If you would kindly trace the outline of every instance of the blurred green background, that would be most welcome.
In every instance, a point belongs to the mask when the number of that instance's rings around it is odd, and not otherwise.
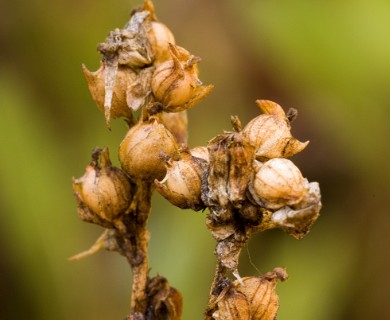
[[[323,1],[295,0],[234,0],[155,1],[158,17],[169,26],[176,36],[177,43],[203,58],[200,68],[202,82],[215,84],[216,88],[209,97],[189,112],[190,146],[205,145],[210,138],[230,128],[230,114],[237,114],[244,124],[259,113],[254,99],[268,99],[299,110],[299,117],[293,124],[293,133],[298,139],[312,141],[307,149],[292,159],[310,181],[320,181],[323,197],[322,215],[305,239],[298,241],[277,230],[255,235],[241,256],[240,275],[264,273],[277,266],[286,266],[290,279],[278,286],[281,305],[278,320],[295,320],[390,319],[388,304],[390,293],[390,214],[386,200],[390,199],[389,141],[390,91],[390,2],[386,0]],[[101,252],[80,262],[68,262],[68,257],[89,247],[102,231],[99,227],[83,223],[77,218],[70,177],[82,175],[95,146],[109,146],[114,163],[118,165],[117,148],[126,131],[126,126],[122,120],[114,121],[111,133],[106,129],[103,117],[91,100],[81,69],[82,62],[92,70],[97,70],[100,58],[95,46],[104,39],[110,30],[125,24],[133,7],[140,5],[142,1],[42,0],[5,0],[0,3],[0,124],[1,135],[0,178],[0,319],[95,319],[122,319],[128,312],[131,274],[125,259],[115,253]],[[184,320],[201,319],[214,269],[213,240],[204,225],[205,213],[177,210],[156,194],[150,224],[151,236],[150,251],[151,275],[162,274],[184,294]]]

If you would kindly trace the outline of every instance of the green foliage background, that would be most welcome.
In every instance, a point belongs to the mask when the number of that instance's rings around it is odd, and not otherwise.
[[[244,275],[263,273],[277,266],[286,266],[291,279],[278,286],[281,304],[278,320],[296,320],[389,319],[390,269],[389,245],[390,223],[388,204],[390,185],[389,155],[390,47],[390,2],[383,0],[364,1],[254,0],[241,1],[227,0],[156,0],[157,15],[174,31],[178,43],[203,58],[200,68],[202,81],[216,84],[214,92],[203,102],[190,111],[190,146],[205,145],[211,137],[229,128],[230,114],[238,114],[244,124],[259,113],[253,101],[258,98],[274,100],[286,108],[296,107],[301,115],[293,125],[293,133],[301,140],[311,140],[309,148],[292,159],[311,181],[319,181],[323,195],[322,216],[305,239],[297,241],[277,230],[255,235],[243,255],[240,272]],[[111,132],[106,130],[103,117],[92,102],[80,66],[84,62],[92,71],[98,67],[99,56],[95,49],[111,29],[124,26],[132,9],[142,1],[40,0],[5,0],[0,5],[0,213],[0,307],[2,319],[102,319],[121,319],[127,314],[130,288],[130,271],[124,259],[117,254],[102,252],[81,262],[69,262],[66,258],[90,246],[101,232],[100,228],[83,223],[77,218],[71,187],[71,176],[81,176],[94,146],[109,146],[114,163],[118,164],[116,150],[127,129],[122,120],[115,121]],[[184,294],[184,320],[201,319],[214,269],[213,240],[204,227],[205,213],[178,210],[156,195],[150,223],[151,276],[160,273]]]

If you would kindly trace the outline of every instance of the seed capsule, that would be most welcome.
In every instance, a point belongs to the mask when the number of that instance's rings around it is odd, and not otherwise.
[[[119,169],[111,165],[108,149],[95,149],[91,163],[87,166],[85,174],[81,178],[73,179],[73,190],[77,198],[83,205],[88,207],[92,212],[101,218],[110,222],[126,211],[130,204],[131,200],[131,186],[126,174]]]
[[[165,112],[176,112],[185,110],[193,106],[207,96],[211,91],[214,85],[202,86],[201,82],[198,78],[198,71],[197,64],[201,59],[192,55],[188,51],[183,48],[170,44],[169,47],[171,58],[157,67],[154,73],[152,81],[152,91],[157,101],[161,102]]]
[[[188,122],[187,112],[185,109],[184,111],[173,113],[162,112],[156,115],[161,123],[172,133],[176,140],[179,146],[187,144],[188,136],[187,130]]]
[[[166,173],[165,165],[160,156],[161,152],[174,159],[178,159],[179,153],[177,144],[173,135],[166,129],[164,125],[158,122],[157,119],[152,117],[146,122],[140,122],[130,129],[120,145],[119,152],[119,159],[123,169],[131,178],[136,179],[147,180],[162,179]]]
[[[244,320],[248,320],[252,319],[250,313],[249,304],[244,294],[237,291],[233,288],[226,292],[227,293],[223,293],[222,292],[223,296],[219,298],[217,305],[217,310],[213,314],[213,319],[218,320],[238,320],[236,319]]]
[[[149,11],[150,15],[150,27],[147,34],[152,49],[155,57],[154,64],[156,66],[167,60],[171,58],[169,51],[169,43],[175,44],[174,36],[168,27],[164,23],[159,22],[155,14],[154,6],[152,2],[148,0],[144,2],[143,10]]]
[[[196,157],[205,160],[208,164],[209,160],[209,152],[207,147],[203,146],[198,146],[200,147],[195,147],[191,149],[190,150],[191,155],[194,157]]]
[[[201,189],[203,173],[205,169],[205,162],[200,159],[195,158],[185,151],[181,155],[181,159],[177,161],[168,160],[166,163],[167,171],[165,178],[161,181],[155,180],[155,184],[159,193],[174,205],[180,208],[185,209],[190,208],[197,211],[206,208],[201,199]]]
[[[298,168],[289,160],[281,158],[276,158],[268,161],[263,164],[255,160],[255,175],[252,182],[249,186],[250,193],[258,204],[269,209],[278,209],[284,206],[288,206],[293,205],[301,201],[308,191],[309,185],[308,181],[304,178]]]
[[[90,72],[83,64],[82,66],[83,72],[86,78],[91,95],[97,106],[100,110],[106,114],[107,122],[112,118],[124,117],[127,119],[132,119],[132,110],[128,107],[127,96],[130,89],[136,80],[137,76],[133,70],[124,66],[119,66],[115,74],[112,75],[113,79],[113,88],[106,87],[105,79],[107,70],[102,62],[98,71]],[[110,99],[105,100],[108,93],[110,95]],[[105,108],[105,101],[107,106],[109,107]],[[108,70],[109,73],[112,70]]]
[[[256,151],[256,158],[259,160],[265,160],[273,158],[287,158],[303,150],[309,142],[301,142],[292,137],[290,130],[290,124],[282,108],[277,104],[271,101],[261,100],[256,100],[257,104],[264,113],[250,121],[245,127],[242,132],[247,141],[255,147]]]
[[[276,318],[279,305],[279,300],[275,290],[278,279],[283,281],[287,279],[287,273],[281,268],[276,268],[273,272],[268,273],[262,277],[246,277],[242,278],[242,283],[235,281],[234,284],[236,290],[244,295],[248,302],[252,320],[272,320]]]

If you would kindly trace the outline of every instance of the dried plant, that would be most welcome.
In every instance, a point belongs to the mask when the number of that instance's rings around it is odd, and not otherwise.
[[[152,1],[145,0],[143,6],[133,11],[130,19],[123,29],[115,29],[98,48],[102,55],[101,67],[92,73],[83,65],[83,69],[91,95],[99,109],[104,112],[106,124],[109,129],[111,118],[124,117],[130,128],[119,147],[120,169],[112,166],[107,148],[93,150],[91,161],[82,177],[73,180],[73,188],[78,204],[78,214],[82,220],[100,225],[106,230],[90,249],[73,257],[77,259],[87,256],[101,249],[116,251],[127,258],[133,274],[130,314],[125,319],[182,319],[182,297],[179,291],[169,285],[168,280],[161,276],[149,277],[147,223],[151,208],[151,197],[154,189],[175,206],[196,211],[208,209],[206,225],[215,239],[216,270],[204,319],[275,319],[278,308],[278,297],[275,291],[277,280],[287,280],[287,272],[280,267],[260,277],[240,277],[238,267],[240,252],[252,234],[278,227],[299,240],[306,235],[318,217],[321,206],[319,186],[317,182],[308,182],[294,163],[286,158],[303,150],[309,142],[301,142],[290,135],[291,123],[298,113],[292,108],[286,114],[282,107],[272,101],[260,100],[256,102],[262,113],[251,121],[243,128],[237,116],[231,116],[233,130],[212,138],[207,145],[190,149],[187,144],[187,109],[196,105],[212,91],[214,85],[203,85],[198,76],[198,63],[202,60],[176,44],[172,32],[156,18]],[[133,113],[140,108],[139,120]]]

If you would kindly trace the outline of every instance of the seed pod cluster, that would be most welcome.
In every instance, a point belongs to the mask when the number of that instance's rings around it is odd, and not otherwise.
[[[199,102],[212,90],[213,85],[203,86],[198,78],[198,70],[197,63],[201,59],[192,55],[185,49],[176,45],[174,36],[167,26],[159,21],[155,15],[153,3],[149,0],[145,0],[144,5],[133,12],[129,21],[123,29],[116,29],[110,33],[104,41],[98,45],[98,50],[103,56],[100,69],[92,73],[83,65],[83,71],[93,99],[98,107],[105,115],[107,127],[110,127],[111,118],[124,117],[128,122],[133,123],[133,112],[154,102],[162,104],[162,110],[166,112],[179,112],[187,109]]]

